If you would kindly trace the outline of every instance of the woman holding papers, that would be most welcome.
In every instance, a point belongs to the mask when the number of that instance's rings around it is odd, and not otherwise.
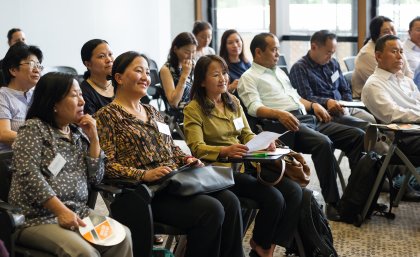
[[[100,148],[95,120],[89,115],[83,113],[84,102],[79,85],[72,75],[60,73],[49,73],[41,77],[35,88],[32,104],[28,111],[25,124],[20,128],[13,146],[13,159],[12,166],[13,174],[9,198],[10,203],[21,208],[26,219],[23,228],[19,232],[17,239],[20,244],[51,253],[55,256],[81,256],[85,257],[112,256],[133,257],[130,231],[125,227],[126,235],[122,242],[113,246],[101,246],[93,245],[83,239],[78,230],[79,226],[87,226],[82,219],[88,216],[91,211],[87,205],[88,195],[88,183],[96,184],[100,182],[104,173],[104,155]]]
[[[221,57],[214,55],[210,55],[199,58],[194,73],[195,80],[192,87],[191,96],[192,101],[184,108],[184,127],[187,144],[197,157],[208,155],[203,159],[214,162],[221,158],[240,158],[247,154],[248,148],[245,144],[256,135],[251,132],[247,121],[237,98],[227,92],[228,70],[226,63]],[[280,183],[273,187],[263,185],[253,176],[254,172],[253,167],[245,166],[245,173],[235,173],[235,186],[229,189],[238,196],[253,199],[259,203],[260,209],[256,218],[253,234],[250,244],[252,248],[250,256],[272,257],[276,245],[289,247],[297,223],[300,204],[302,197],[302,191],[299,185],[284,176]],[[268,148],[275,151],[275,146],[272,142]],[[226,163],[217,163],[217,165],[231,165]]]
[[[146,95],[147,89],[151,82],[148,60],[145,56],[135,52],[127,52],[122,54],[115,59],[112,71],[112,81],[116,91],[113,102],[99,110],[95,115],[98,123],[98,132],[101,145],[108,158],[106,166],[106,176],[113,178],[129,178],[145,183],[155,181],[183,165],[197,161],[197,165],[203,165],[197,159],[182,152],[180,148],[175,145],[168,127],[164,122],[164,118],[156,109],[149,105],[140,103],[140,99]],[[209,194],[201,194],[185,197],[173,195],[163,191],[154,195],[151,204],[154,221],[174,226],[187,232],[187,242],[186,257],[242,257],[242,223],[240,217],[240,206],[239,201],[233,193],[227,190],[223,190]],[[133,238],[140,235],[136,235],[136,230],[133,229]]]

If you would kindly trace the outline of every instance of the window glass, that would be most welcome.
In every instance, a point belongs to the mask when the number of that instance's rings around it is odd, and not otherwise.
[[[419,0],[379,0],[378,9],[378,14],[388,17],[393,20],[398,36],[403,40],[407,38],[408,34],[409,24],[412,19],[419,15],[420,4]]]

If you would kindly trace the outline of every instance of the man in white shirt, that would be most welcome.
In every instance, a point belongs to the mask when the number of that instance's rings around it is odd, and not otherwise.
[[[403,46],[405,55],[412,71],[415,71],[414,77],[419,76],[420,68],[420,16],[418,16],[412,20],[409,24],[409,38],[404,42]],[[416,86],[420,86],[420,81],[418,85]]]
[[[287,75],[276,65],[279,58],[279,41],[275,35],[268,33],[261,33],[254,37],[251,43],[251,51],[253,55],[253,64],[241,77],[238,84],[238,92],[240,97],[251,116],[277,120],[289,130],[295,131],[295,142],[294,150],[311,154],[326,204],[326,215],[331,220],[340,220],[336,207],[339,197],[338,188],[336,182],[337,171],[339,167],[334,155],[334,148],[342,149],[349,158],[351,168],[355,167],[363,150],[363,143],[364,133],[361,129],[337,123],[331,121],[331,117],[326,109],[318,103],[308,101],[300,97],[297,91],[293,88]],[[319,122],[307,122],[307,111],[315,115]]]
[[[370,33],[370,39],[360,50],[355,60],[355,67],[354,71],[352,75],[352,83],[353,98],[360,98],[363,86],[368,78],[374,71],[377,65],[375,58],[375,44],[377,39],[385,35],[396,35],[396,33],[393,22],[392,20],[384,16],[377,16],[371,20],[369,27]],[[404,74],[412,78],[413,76],[413,71],[409,68],[408,63],[404,55],[405,65],[402,67]]]
[[[394,122],[411,123],[420,123],[420,94],[418,89],[411,78],[403,75],[401,71],[403,64],[403,48],[399,38],[393,35],[387,35],[377,40],[375,48],[375,54],[378,65],[374,73],[370,76],[362,90],[362,100],[366,106],[374,116],[383,122],[388,123]]]
[[[391,123],[395,122],[404,123],[420,123],[420,93],[412,79],[404,75],[401,71],[403,64],[403,48],[399,38],[393,35],[387,35],[377,40],[375,48],[375,55],[378,65],[374,73],[370,76],[362,90],[362,100],[366,106],[376,118],[386,123]],[[420,138],[418,133],[413,134],[408,134],[398,140],[398,148],[402,150],[411,160],[417,160],[420,155]],[[413,201],[420,201],[420,193],[409,187],[404,196],[406,200]],[[410,185],[412,185],[415,181],[410,180]]]

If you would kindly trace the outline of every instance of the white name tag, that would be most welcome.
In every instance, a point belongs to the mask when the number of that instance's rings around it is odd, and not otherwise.
[[[236,130],[240,130],[240,129],[244,128],[244,125],[242,117],[241,117],[234,119],[233,122],[236,129]]]
[[[157,121],[156,121],[158,128],[159,132],[167,135],[171,136],[171,133],[168,125],[164,123]]]
[[[66,161],[60,153],[58,153],[52,161],[48,167],[48,170],[55,176],[61,171],[64,166],[66,162]]]
[[[339,78],[339,74],[338,70],[335,72],[334,73],[331,77],[332,83],[333,83]]]

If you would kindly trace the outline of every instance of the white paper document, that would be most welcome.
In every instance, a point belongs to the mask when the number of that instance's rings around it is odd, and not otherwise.
[[[359,101],[345,101],[342,100],[338,101],[339,104],[345,107],[352,107],[365,108],[365,106],[363,102]]]
[[[248,142],[246,145],[249,148],[249,152],[257,151],[259,150],[266,149],[270,144],[272,142],[279,137],[290,131],[286,131],[285,133],[281,134],[273,132],[267,131],[263,131]]]
[[[255,156],[257,157],[261,155],[261,157],[266,156],[273,156],[282,155],[290,153],[291,150],[288,148],[276,148],[276,150],[274,151],[268,151],[260,150],[252,152],[247,153],[246,156]]]

